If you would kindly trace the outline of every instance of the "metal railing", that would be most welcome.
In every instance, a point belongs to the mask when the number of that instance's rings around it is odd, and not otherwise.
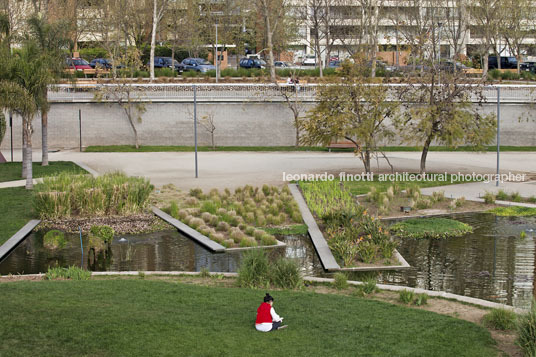
[[[196,88],[197,102],[281,102],[286,101],[282,93],[291,93],[291,97],[306,102],[316,102],[316,94],[319,84],[288,85],[284,84],[167,84],[131,84],[131,97],[141,101],[154,102],[193,102],[194,87]],[[49,87],[48,97],[51,102],[66,103],[82,103],[97,102],[95,94],[101,87],[116,86],[116,84],[61,84]],[[497,96],[497,88],[501,89],[501,103],[536,103],[536,85],[491,85],[485,87],[483,91],[484,96],[489,103],[495,103]],[[384,84],[393,89],[406,86],[406,84]],[[110,96],[104,96],[102,101],[109,102],[116,101]],[[476,97],[472,101],[478,101]]]

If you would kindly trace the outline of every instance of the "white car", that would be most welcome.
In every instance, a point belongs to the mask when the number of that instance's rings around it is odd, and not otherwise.
[[[316,66],[316,56],[314,55],[306,55],[302,62],[302,65],[307,66]]]

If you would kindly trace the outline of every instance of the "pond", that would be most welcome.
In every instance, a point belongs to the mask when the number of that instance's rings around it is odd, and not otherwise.
[[[424,240],[403,240],[398,249],[413,268],[403,271],[382,273],[377,276],[378,282],[449,292],[507,304],[519,307],[528,307],[533,296],[536,264],[536,217],[500,217],[485,213],[469,213],[449,216],[474,226],[474,232],[463,237],[443,240],[434,239]],[[96,259],[88,253],[86,237],[83,241],[84,251],[83,260],[78,235],[68,235],[69,243],[65,248],[54,252],[42,247],[42,232],[34,232],[0,263],[0,274],[24,274],[46,272],[49,266],[82,265],[90,270],[101,271],[198,271],[205,267],[212,271],[235,272],[240,264],[241,252],[237,251],[220,254],[213,254],[175,230],[139,235],[118,235],[112,245],[110,259]],[[332,274],[324,274],[317,254],[307,236],[285,236],[277,238],[285,242],[288,246],[268,249],[271,259],[283,256],[295,260],[302,268],[303,273],[308,275],[327,276]],[[364,277],[353,273],[350,278],[359,279]],[[520,239],[521,231],[526,231],[526,238]]]
[[[33,232],[0,263],[0,274],[28,274],[46,272],[49,266],[60,266],[81,265],[92,271],[199,271],[204,267],[215,272],[236,272],[240,263],[241,251],[233,251],[224,253],[214,254],[195,242],[176,231],[177,230],[134,235],[116,235],[107,258],[102,254],[95,259],[94,254],[87,248],[88,238],[83,235],[84,256],[82,253],[79,234],[65,234],[68,242],[65,248],[53,251],[43,247],[43,231]],[[276,247],[267,249],[271,260],[281,256],[297,261],[305,275],[318,274],[322,271],[321,264],[308,237],[304,236],[285,236],[277,238],[288,244],[283,247]]]

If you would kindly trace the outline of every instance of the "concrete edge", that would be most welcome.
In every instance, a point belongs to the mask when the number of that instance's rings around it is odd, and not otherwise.
[[[285,247],[288,245],[287,244],[276,239],[276,245],[265,246],[247,247],[230,248],[226,248],[226,251],[229,252],[238,251],[242,251],[254,249],[260,249],[258,248],[267,249],[276,248]]]
[[[100,174],[96,171],[85,164],[78,161],[73,161],[73,163],[85,170],[94,177],[98,177]]]
[[[18,187],[22,187],[26,185],[26,181],[24,178],[23,180],[19,180],[2,182],[0,184],[0,188],[7,188]],[[37,178],[32,180],[34,185],[38,184],[43,182],[43,178]]]
[[[30,232],[39,224],[41,223],[41,220],[31,220],[18,231],[3,244],[0,248],[0,261],[2,261],[21,241],[25,239]]]
[[[396,291],[401,291],[405,290],[420,294],[426,294],[430,296],[455,300],[459,302],[471,304],[487,308],[500,309],[504,309],[516,312],[518,314],[527,312],[527,310],[507,305],[476,298],[459,295],[442,291],[434,291],[404,286],[401,286],[382,284],[375,285],[381,290]],[[324,278],[305,276],[304,281],[327,283],[333,283],[335,279],[329,278]],[[356,281],[348,281],[348,284],[356,286],[362,285],[364,282]]]
[[[334,257],[326,241],[305,201],[305,200],[298,188],[297,184],[289,184],[288,186],[298,206],[303,219],[308,228],[308,232],[314,247],[325,270],[332,271],[340,270],[341,268]]]
[[[152,207],[152,212],[157,216],[173,226],[177,229],[183,234],[212,251],[216,253],[221,253],[225,252],[226,248],[214,241],[198,232],[180,221],[172,217],[156,207]]]
[[[402,270],[411,268],[410,264],[406,261],[400,253],[395,248],[394,255],[400,264],[401,265],[376,266],[362,267],[358,267],[340,268],[339,271],[357,272],[364,271],[375,271],[398,270]]]

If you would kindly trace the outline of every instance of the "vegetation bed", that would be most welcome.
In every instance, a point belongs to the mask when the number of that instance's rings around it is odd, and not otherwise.
[[[459,237],[471,232],[473,228],[469,225],[452,219],[444,218],[411,218],[395,224],[389,227],[391,233],[401,238],[421,239],[434,238],[446,238]]]
[[[508,207],[497,207],[490,210],[488,212],[492,213],[499,216],[536,216],[536,208],[532,207],[510,206]]]
[[[61,172],[66,172],[80,174],[87,174],[87,171],[86,171],[74,163],[69,161],[51,161],[48,166],[41,166],[41,162],[33,162],[32,164],[33,178],[38,178],[57,175]],[[21,175],[22,171],[22,162],[7,162],[9,163],[0,164],[0,182],[14,181],[23,179]]]
[[[232,192],[226,188],[222,193],[215,188],[206,193],[199,189],[193,189],[186,193],[174,190],[171,186],[162,187],[163,195],[169,194],[169,190],[177,192],[169,202],[164,204],[164,210],[173,217],[227,248],[267,246],[277,245],[277,241],[273,234],[282,233],[286,230],[299,232],[303,231],[302,220],[297,204],[293,199],[287,186],[282,189],[265,185],[261,188],[246,185],[242,188],[238,188]]]
[[[382,226],[381,222],[367,213],[363,206],[359,205],[355,198],[340,182],[326,181],[318,181],[314,182],[300,182],[300,186],[308,206],[317,220],[330,249],[338,263],[345,268],[376,265],[400,265],[394,254],[397,244],[390,236],[388,231]]]
[[[275,355],[301,356],[344,355],[377,355],[417,356],[487,356],[496,355],[495,343],[486,329],[475,324],[430,312],[349,296],[333,295],[294,291],[274,291],[276,311],[286,319],[289,329],[265,334],[254,330],[255,312],[263,297],[264,291],[241,288],[210,287],[179,283],[174,280],[160,281],[118,278],[105,280],[69,281],[11,282],[2,284],[3,302],[0,306],[0,313],[7,317],[0,326],[1,341],[0,355],[46,355],[63,356],[86,355],[114,356],[121,355],[171,355],[176,354],[204,356],[220,355],[250,356],[266,350]]]

